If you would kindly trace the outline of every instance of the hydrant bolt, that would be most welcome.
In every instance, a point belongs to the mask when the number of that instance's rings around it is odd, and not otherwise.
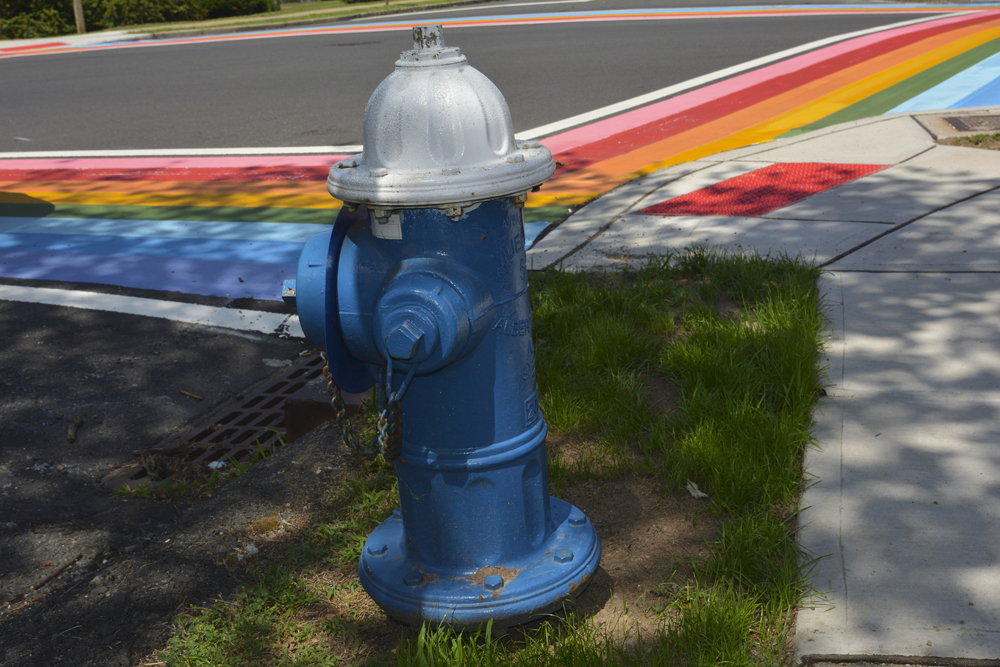
[[[487,590],[494,591],[501,589],[503,587],[504,583],[503,577],[499,575],[491,575],[484,578],[484,586]]]
[[[415,320],[410,317],[398,327],[387,334],[384,340],[387,350],[392,358],[402,360],[410,360],[415,356],[424,337],[424,332]]]
[[[554,561],[561,563],[567,563],[572,561],[574,556],[573,552],[568,549],[561,549],[556,552],[554,556]]]
[[[403,580],[404,584],[411,587],[417,586],[423,582],[424,577],[423,573],[417,570],[410,570],[404,575]]]
[[[579,510],[574,508],[568,518],[568,523],[572,526],[580,527],[586,525],[586,518],[584,514]]]
[[[367,547],[367,551],[369,555],[375,556],[379,556],[385,554],[388,550],[388,546],[384,544],[379,546],[371,545]]]

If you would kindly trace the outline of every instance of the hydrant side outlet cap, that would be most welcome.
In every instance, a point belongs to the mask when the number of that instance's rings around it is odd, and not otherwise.
[[[488,78],[468,64],[458,48],[444,46],[440,26],[422,26],[414,29],[414,49],[402,53],[394,71],[381,83],[370,98],[364,115],[364,152],[341,161],[331,168],[327,183],[329,192],[342,201],[385,207],[420,207],[486,200],[525,192],[549,179],[556,169],[550,150],[538,144],[519,144],[515,140],[509,108],[502,94]]]

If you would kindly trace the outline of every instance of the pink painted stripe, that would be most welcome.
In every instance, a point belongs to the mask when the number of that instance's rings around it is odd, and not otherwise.
[[[726,96],[743,91],[768,80],[802,69],[831,58],[876,44],[888,39],[936,26],[940,26],[969,20],[969,15],[962,15],[873,34],[840,43],[697,89],[688,93],[540,140],[554,155],[613,136],[688,110]]]
[[[124,170],[141,169],[178,169],[182,168],[197,169],[223,168],[230,169],[238,168],[311,167],[328,167],[348,156],[344,155],[305,155],[301,156],[245,156],[173,157],[113,158],[61,158],[39,159],[8,159],[0,160],[0,168],[7,170],[67,169],[120,169]]]

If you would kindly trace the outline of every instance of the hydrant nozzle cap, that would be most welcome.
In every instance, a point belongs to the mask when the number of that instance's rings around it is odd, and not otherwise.
[[[509,108],[502,94],[488,78],[470,65],[458,48],[445,46],[440,25],[414,27],[414,49],[402,53],[393,72],[375,90],[366,106],[363,135],[364,152],[339,162],[331,168],[327,183],[329,193],[346,202],[385,208],[426,207],[487,200],[524,193],[549,179],[556,165],[548,149],[536,143],[520,143],[515,140]]]

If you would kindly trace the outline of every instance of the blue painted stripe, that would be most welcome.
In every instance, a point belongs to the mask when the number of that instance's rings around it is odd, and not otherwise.
[[[282,281],[295,276],[296,264],[263,264],[252,262],[229,262],[198,260],[180,257],[148,257],[102,254],[83,254],[52,252],[8,251],[0,250],[0,275],[15,278],[78,282],[115,285],[135,288],[234,298],[252,298],[264,300],[280,300]]]
[[[188,239],[203,238],[303,243],[316,234],[329,230],[332,225],[258,222],[192,221],[137,220],[60,218],[52,217],[37,218],[27,217],[0,217],[0,233],[66,234],[79,235],[135,237],[184,238]]]
[[[1000,102],[985,102],[981,104],[969,104],[964,101],[983,88],[992,84],[1000,75],[1000,52],[980,62],[890,110],[886,113],[906,112],[937,109],[960,108],[964,106],[978,106],[990,104],[1000,104]]]
[[[51,252],[97,255],[133,255],[143,257],[175,257],[199,260],[259,263],[266,264],[295,264],[305,243],[219,239],[194,239],[186,238],[174,239],[154,237],[131,237],[87,235],[0,233],[0,250],[8,251]]]
[[[964,108],[984,106],[996,106],[1000,105],[1000,73],[998,73],[998,77],[966,97],[958,101],[952,108]]]

